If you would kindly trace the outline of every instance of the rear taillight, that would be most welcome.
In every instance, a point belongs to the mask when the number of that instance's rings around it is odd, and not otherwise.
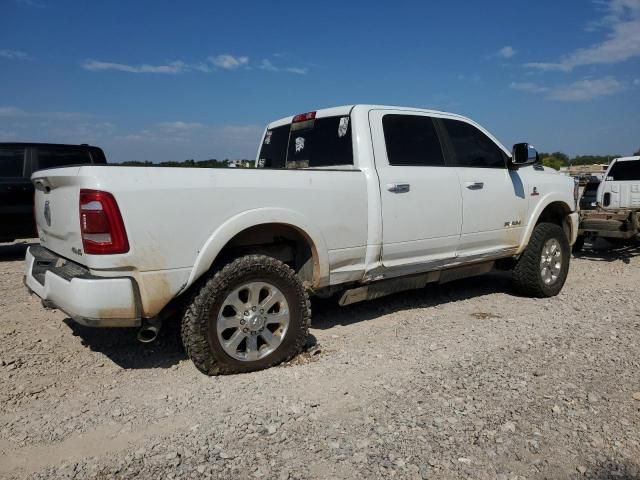
[[[111,193],[101,191],[81,189],[80,194],[79,206],[80,220],[80,228],[83,242],[84,252],[88,254],[102,255],[107,254],[121,254],[129,251],[129,244],[122,217],[115,199]]]

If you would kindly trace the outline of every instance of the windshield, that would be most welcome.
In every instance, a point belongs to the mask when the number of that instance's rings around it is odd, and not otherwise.
[[[334,116],[304,121],[268,129],[263,140],[257,167],[262,168],[312,168],[348,165],[353,165],[353,154],[350,116]]]
[[[619,161],[614,164],[607,175],[607,180],[620,181],[629,181],[640,180],[640,160],[630,160],[628,161]]]

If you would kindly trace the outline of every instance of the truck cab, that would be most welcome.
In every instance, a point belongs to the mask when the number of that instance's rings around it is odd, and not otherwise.
[[[613,159],[610,164],[598,188],[597,197],[598,204],[601,208],[609,210],[628,209],[640,209],[640,156],[633,156]]]
[[[40,170],[72,165],[91,164],[106,164],[106,157],[100,148],[87,145],[75,145],[32,143],[0,143],[0,242],[10,242],[17,238],[32,238],[37,236],[36,228],[34,220],[34,187],[30,179],[33,173]]]

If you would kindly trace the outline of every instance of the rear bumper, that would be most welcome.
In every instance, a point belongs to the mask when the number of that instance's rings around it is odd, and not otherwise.
[[[46,307],[59,309],[68,315],[76,322],[91,327],[133,327],[141,325],[139,296],[135,280],[128,277],[111,278],[94,276],[85,268],[67,260],[40,246],[32,246],[27,250],[26,257],[25,285],[32,292],[39,296]]]

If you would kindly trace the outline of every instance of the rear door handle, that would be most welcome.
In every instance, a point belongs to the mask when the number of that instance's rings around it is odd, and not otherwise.
[[[395,193],[402,193],[410,191],[410,184],[406,183],[392,183],[386,185],[388,191]]]
[[[483,189],[484,185],[484,183],[482,182],[466,182],[466,187],[471,190],[478,190]]]

